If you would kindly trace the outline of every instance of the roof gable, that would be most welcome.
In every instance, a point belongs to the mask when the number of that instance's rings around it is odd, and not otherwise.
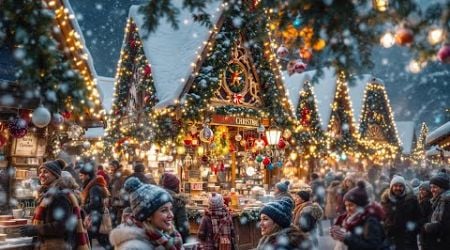
[[[293,110],[296,110],[299,104],[300,100],[300,92],[302,91],[307,74],[295,74],[289,75],[287,71],[283,71],[282,74],[283,84],[284,84],[289,101]],[[294,114],[296,113],[295,111]]]
[[[192,73],[196,62],[206,45],[210,35],[210,30],[206,27],[194,21],[191,12],[187,9],[182,9],[182,0],[174,0],[174,5],[180,8],[180,13],[179,17],[181,24],[178,30],[173,29],[170,23],[165,20],[161,21],[154,33],[147,35],[145,31],[143,14],[138,11],[140,6],[135,5],[130,8],[129,15],[136,24],[143,45],[144,53],[151,66],[154,83],[158,100],[155,108],[162,108],[174,104],[180,96],[187,81]],[[213,24],[217,22],[220,15],[220,11],[221,1],[215,0],[207,6],[206,11],[211,15]]]
[[[396,121],[395,124],[396,122],[397,129],[399,136],[403,149],[402,153],[405,154],[411,154],[415,135],[415,123],[412,121]]]
[[[362,111],[364,105],[365,99],[364,100],[366,88],[369,82],[373,78],[372,76],[368,74],[364,74],[364,75],[356,77],[354,84],[350,85],[349,88],[349,93],[350,99],[352,106],[354,119],[357,125],[358,126],[360,122]]]

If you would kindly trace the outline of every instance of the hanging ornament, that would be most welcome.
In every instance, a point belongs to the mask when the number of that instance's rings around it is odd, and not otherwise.
[[[80,126],[76,124],[73,124],[68,128],[67,133],[68,137],[73,140],[76,139],[77,139],[84,133],[84,129]]]
[[[287,144],[281,137],[277,145],[278,148],[281,149],[281,150],[286,148]]]
[[[267,166],[268,171],[269,170],[273,170],[274,169],[274,165],[271,163],[270,162]]]
[[[265,127],[262,125],[260,125],[257,129],[257,133],[261,134],[265,132]]]
[[[237,142],[238,140],[238,142],[242,140],[242,135],[238,133],[239,134],[236,134],[235,139]]]
[[[19,114],[20,118],[24,119],[27,123],[30,123],[31,121],[31,116],[32,118],[31,111],[26,109],[21,109],[20,111],[19,109]]]
[[[442,62],[443,63],[450,63],[450,44],[446,44],[442,46],[438,52],[437,55],[438,60]]]
[[[136,40],[132,39],[129,41],[129,43],[130,47],[134,49],[136,46]]]
[[[64,111],[61,113],[62,115],[65,119],[65,120],[69,120],[70,119],[72,115],[70,111]],[[119,110],[118,110],[119,112],[121,111]]]
[[[312,59],[313,55],[312,51],[310,49],[306,48],[301,48],[299,51],[299,55],[302,60],[303,58],[303,61],[308,62]]]
[[[289,50],[283,45],[282,45],[277,49],[276,53],[278,57],[282,59],[286,58],[289,54]]]
[[[247,146],[247,142],[245,139],[240,141],[240,145],[243,147],[246,147]]]
[[[43,128],[47,126],[50,123],[51,119],[51,114],[48,109],[41,105],[33,111],[32,116],[32,122],[35,126],[39,128]]]
[[[254,147],[256,150],[260,150],[264,149],[265,145],[265,144],[264,140],[260,139],[256,139],[258,140],[255,140]]]
[[[395,42],[399,45],[403,46],[408,45],[412,43],[414,39],[413,33],[410,29],[402,27],[397,30],[395,36]]]
[[[192,135],[196,135],[198,132],[197,126],[193,125],[190,127],[189,126],[189,131]]]
[[[307,108],[305,107],[304,109],[303,107],[300,113],[301,119],[301,125],[305,127],[309,126],[311,118],[311,111]]]
[[[257,163],[261,163],[263,161],[264,157],[261,155],[257,155],[255,159]]]
[[[283,164],[282,161],[278,161],[275,163],[275,167],[282,168]]]
[[[210,129],[208,125],[204,125],[203,129],[200,131],[199,135],[199,139],[203,142],[207,143],[211,143],[212,142],[214,138],[213,139],[214,134],[212,130]]]
[[[302,23],[302,19],[300,17],[296,17],[293,22],[292,25],[296,28],[298,29],[300,27]]]
[[[302,73],[306,70],[307,64],[303,63],[303,61],[301,60],[296,60],[295,64],[294,65],[294,71],[297,73]]]
[[[292,136],[292,132],[288,129],[285,129],[283,132],[282,136],[284,139],[288,139]]]
[[[11,135],[15,138],[21,138],[25,136],[26,135],[28,126],[26,121],[24,119],[16,117],[17,118],[11,118],[8,123],[8,128],[10,132]]]
[[[87,150],[88,149],[91,147],[91,143],[89,141],[85,141],[82,143],[82,147]]]
[[[51,123],[52,123],[53,126],[58,126],[62,124],[63,124],[64,120],[64,118],[61,114],[57,113],[53,114]]]
[[[144,76],[148,76],[150,75],[152,71],[151,72],[151,68],[150,64],[146,64],[148,65],[145,65],[144,70]]]
[[[262,162],[264,165],[265,166],[269,166],[267,165],[271,164],[271,159],[269,157],[265,157]]]

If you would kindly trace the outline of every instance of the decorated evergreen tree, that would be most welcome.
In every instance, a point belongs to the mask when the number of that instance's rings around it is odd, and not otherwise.
[[[359,130],[361,137],[361,142],[366,150],[367,155],[370,157],[375,157],[379,159],[394,159],[400,151],[400,143],[395,126],[392,112],[384,85],[380,82],[376,81],[371,81],[366,88],[364,99],[365,100],[362,112],[362,115],[360,123]]]
[[[426,138],[428,134],[428,126],[424,123],[422,123],[419,135],[417,140],[413,148],[412,157],[415,161],[420,162],[424,160],[425,158],[425,146]]]

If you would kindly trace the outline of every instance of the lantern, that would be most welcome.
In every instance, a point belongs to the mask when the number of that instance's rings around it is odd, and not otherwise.
[[[373,0],[373,8],[377,10],[378,11],[383,12],[387,10],[389,6],[389,0]]]
[[[281,135],[281,130],[275,127],[271,127],[264,133],[266,133],[267,141],[268,139],[268,144],[272,146],[275,145],[277,145],[280,139]]]

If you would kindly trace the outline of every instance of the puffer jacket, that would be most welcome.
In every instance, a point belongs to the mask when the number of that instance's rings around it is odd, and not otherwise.
[[[437,250],[441,250],[448,249],[450,245],[450,190],[448,190],[443,193],[437,197],[432,199],[432,204],[433,212],[431,216],[431,222],[425,224],[424,226],[425,232],[430,242],[429,249]]]
[[[109,236],[110,242],[113,246],[115,250],[136,250],[141,249],[152,250],[156,247],[152,245],[145,233],[144,229],[138,228],[138,227],[121,224],[116,228],[112,230]]]

